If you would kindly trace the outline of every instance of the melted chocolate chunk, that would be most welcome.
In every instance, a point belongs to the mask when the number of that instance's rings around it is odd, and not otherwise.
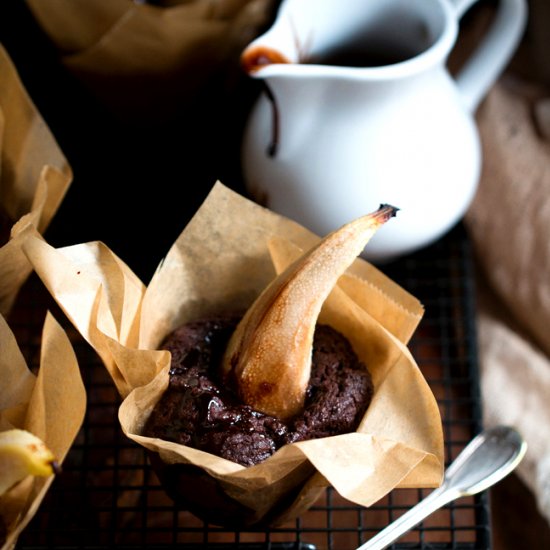
[[[216,318],[186,324],[169,335],[162,347],[172,353],[169,387],[154,408],[143,430],[143,435],[181,443],[222,457],[246,466],[262,462],[282,446],[291,442],[346,433],[356,429],[371,401],[373,390],[371,377],[367,369],[358,359],[348,341],[330,326],[318,325],[315,331],[312,362],[312,370],[303,412],[287,424],[274,417],[261,413],[240,402],[234,390],[218,378],[218,368],[229,338],[238,322],[238,318]]]

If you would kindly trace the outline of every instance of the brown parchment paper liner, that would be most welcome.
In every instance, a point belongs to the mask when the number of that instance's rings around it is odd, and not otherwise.
[[[276,0],[227,0],[215,2],[208,0],[175,0],[148,4],[131,0],[50,0],[46,3],[41,0],[26,0],[28,5],[38,23],[56,46],[63,64],[106,105],[123,118],[147,117],[154,105],[154,116],[163,118],[178,110],[221,74],[227,77],[238,68],[238,54],[258,33],[268,21]]]
[[[357,433],[287,445],[263,463],[248,468],[195,449],[140,435],[145,420],[168,384],[169,352],[157,350],[161,340],[181,323],[211,314],[245,309],[283,266],[303,250],[307,249],[319,239],[301,226],[241,197],[218,182],[164,259],[146,288],[123,262],[99,241],[55,249],[39,238],[27,238],[23,247],[39,276],[76,327],[103,359],[123,399],[118,415],[125,435],[149,449],[154,462],[169,465],[160,475],[183,504],[214,522],[248,524],[281,522],[306,510],[329,484],[348,499],[368,507],[395,487],[434,487],[441,482],[443,462],[441,419],[435,398],[405,345],[423,315],[422,304],[368,263],[357,260],[327,300],[321,318],[343,332],[372,371],[375,387],[374,397]],[[204,509],[193,501],[205,495]],[[200,479],[200,486],[193,488],[193,480]]]
[[[20,247],[20,239],[13,239],[20,227],[32,222],[42,234],[47,228],[58,209],[72,180],[72,171],[54,137],[26,91],[12,62],[4,48],[0,44],[0,150],[1,154],[0,175],[0,207],[13,225],[11,229],[11,240],[0,242],[0,313],[7,315],[11,308],[19,290],[30,274],[32,269]]]
[[[43,440],[52,451],[61,465],[76,437],[84,419],[86,403],[86,395],[76,357],[67,335],[51,314],[47,312],[41,337],[40,363],[37,375],[33,374],[27,365],[14,335],[4,317],[0,314],[0,377],[2,381],[0,388],[0,431],[15,428],[28,430]],[[0,535],[1,550],[13,549],[20,534],[35,514],[55,477],[45,477],[28,476],[0,497],[0,519],[5,529],[5,539]]]

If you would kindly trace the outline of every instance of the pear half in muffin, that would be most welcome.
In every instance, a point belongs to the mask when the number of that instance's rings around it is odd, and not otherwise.
[[[303,408],[308,382],[310,377],[313,336],[317,319],[324,301],[336,284],[338,279],[361,252],[378,229],[397,212],[398,208],[385,204],[375,211],[353,221],[330,233],[272,281],[249,308],[232,335],[223,358],[222,369],[224,376],[233,378],[243,402],[257,410],[284,420],[291,418]]]

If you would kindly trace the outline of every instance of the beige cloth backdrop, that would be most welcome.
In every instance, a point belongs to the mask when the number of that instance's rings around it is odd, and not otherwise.
[[[518,469],[519,475],[535,495],[541,513],[550,521],[550,135],[547,116],[550,91],[539,84],[535,85],[520,77],[507,75],[492,90],[480,108],[477,115],[483,144],[484,164],[479,189],[465,220],[473,241],[480,276],[478,284],[478,325],[482,391],[485,425],[504,423],[516,426],[528,441],[528,453]]]

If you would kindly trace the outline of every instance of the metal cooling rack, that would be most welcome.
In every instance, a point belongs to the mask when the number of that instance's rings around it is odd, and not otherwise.
[[[17,550],[46,549],[125,549],[178,547],[183,549],[238,548],[253,550],[353,550],[427,494],[428,490],[395,490],[371,508],[365,509],[345,500],[331,489],[302,517],[284,526],[266,531],[232,531],[204,524],[189,513],[175,508],[160,486],[141,447],[126,438],[120,430],[117,418],[119,396],[97,356],[66,321],[34,274],[23,289],[9,322],[30,365],[38,365],[41,330],[46,309],[50,309],[66,329],[73,343],[88,390],[88,411],[81,431],[36,516],[19,538]],[[470,246],[463,227],[459,225],[438,243],[418,253],[383,267],[384,271],[423,302],[427,311],[409,347],[438,400],[444,424],[446,458],[449,463],[481,428],[481,417],[474,317],[473,269]],[[485,493],[456,501],[438,511],[402,538],[391,548],[454,549],[487,549],[491,548],[489,496]]]

